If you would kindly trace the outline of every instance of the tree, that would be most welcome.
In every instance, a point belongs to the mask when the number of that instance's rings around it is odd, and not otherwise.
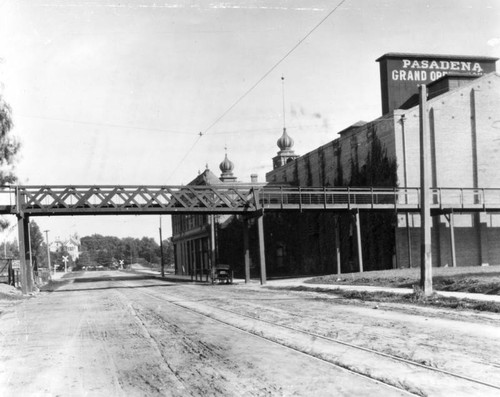
[[[38,267],[49,267],[46,265],[40,266],[47,263],[46,252],[46,244],[45,246],[43,235],[35,221],[31,221],[29,229],[30,233],[30,240],[32,257],[33,263],[38,264]]]
[[[170,238],[163,240],[162,243],[163,251],[164,263],[167,267],[174,264],[174,245],[172,241],[172,240],[171,236]]]
[[[16,182],[17,178],[14,172],[14,165],[20,146],[19,142],[13,137],[10,134],[13,124],[11,116],[11,108],[0,95],[0,186],[4,186]],[[8,220],[4,218],[0,218],[0,230],[3,230],[9,226]]]

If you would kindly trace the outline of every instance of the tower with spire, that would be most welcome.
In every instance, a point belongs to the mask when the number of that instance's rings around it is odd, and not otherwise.
[[[283,112],[283,131],[282,136],[278,139],[277,144],[280,150],[277,154],[273,159],[273,169],[278,168],[299,157],[292,149],[294,142],[292,138],[288,135],[286,130],[285,107],[284,80],[284,76],[281,77],[282,83],[282,90]]]

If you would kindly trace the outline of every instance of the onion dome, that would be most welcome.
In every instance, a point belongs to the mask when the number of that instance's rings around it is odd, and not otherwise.
[[[226,152],[224,160],[220,163],[219,167],[223,174],[231,174],[234,168],[234,163],[228,159],[227,154]]]
[[[278,139],[277,144],[281,151],[285,150],[289,150],[293,147],[294,143],[293,139],[287,134],[286,129],[287,128],[283,128],[283,132],[282,136]]]

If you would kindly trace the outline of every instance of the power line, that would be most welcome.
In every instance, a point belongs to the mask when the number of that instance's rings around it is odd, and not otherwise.
[[[279,60],[275,64],[255,83],[243,94],[220,116],[207,128],[205,129],[204,134],[205,134],[232,110],[236,106],[251,92],[270,74],[293,52],[320,26],[347,0],[343,0],[333,9],[299,41]]]
[[[139,130],[150,131],[154,131],[175,134],[181,134],[185,135],[190,134],[193,132],[174,130],[169,130],[158,128],[145,127],[129,125],[113,124],[92,122],[92,121],[73,120],[51,117],[38,116],[28,115],[18,115],[18,117],[27,118],[31,118],[52,121],[56,121],[68,123],[88,125],[117,128],[122,128]]]
[[[181,161],[167,178],[168,180],[175,173],[199,141],[203,135],[205,135],[229,113],[249,94],[270,74],[286,59],[315,31],[343,4],[347,0],[342,0],[300,40],[281,58],[260,78],[246,91],[225,111],[208,126],[199,136],[193,145],[189,149]]]

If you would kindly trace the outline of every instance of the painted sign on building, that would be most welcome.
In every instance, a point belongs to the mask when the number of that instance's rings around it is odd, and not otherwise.
[[[496,70],[495,64],[498,58],[486,57],[410,54],[390,53],[384,55],[377,60],[380,64],[380,68],[382,99],[382,105],[383,115],[394,109],[402,107],[408,101],[418,92],[418,85],[423,84],[428,84],[448,74],[481,75],[492,72]]]

